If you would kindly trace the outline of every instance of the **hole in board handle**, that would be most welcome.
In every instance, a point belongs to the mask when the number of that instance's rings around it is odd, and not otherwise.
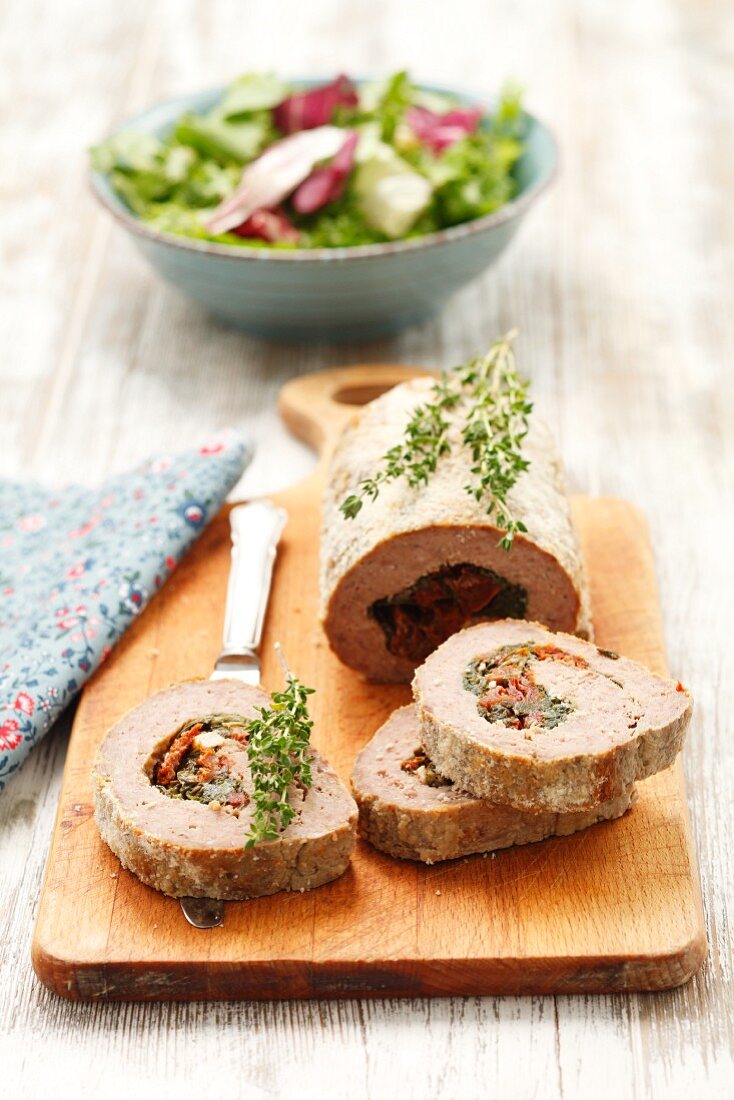
[[[351,406],[363,406],[381,396],[393,388],[397,382],[380,384],[379,383],[343,386],[334,392],[332,399],[335,403]]]

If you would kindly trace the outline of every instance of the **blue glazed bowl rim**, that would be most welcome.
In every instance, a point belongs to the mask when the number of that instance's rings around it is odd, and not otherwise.
[[[558,143],[552,130],[534,114],[523,110],[524,119],[544,134],[551,156],[548,165],[533,183],[512,200],[491,213],[451,227],[408,239],[347,247],[289,249],[285,250],[252,248],[189,238],[155,229],[136,216],[113,190],[105,174],[94,170],[89,171],[90,185],[98,201],[118,222],[135,235],[166,247],[242,262],[276,261],[281,262],[330,262],[357,259],[372,259],[437,247],[477,235],[513,220],[523,214],[554,179],[558,169]],[[182,113],[192,107],[194,101],[210,97],[214,100],[225,92],[227,86],[223,86],[162,100],[127,118],[109,131],[103,141],[121,132],[145,123],[151,114],[175,109]],[[458,89],[419,83],[421,90],[455,97],[470,105],[483,103],[478,96]],[[321,82],[322,78],[294,78],[288,83],[305,87]],[[366,78],[358,78],[356,84],[371,82]]]

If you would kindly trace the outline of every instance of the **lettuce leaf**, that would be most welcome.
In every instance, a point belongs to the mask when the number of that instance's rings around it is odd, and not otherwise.
[[[270,110],[283,101],[289,94],[288,86],[272,74],[245,74],[234,81],[227,89],[219,107],[221,117],[231,119],[257,111]]]
[[[265,112],[253,113],[244,118],[228,119],[218,109],[205,116],[186,114],[180,119],[173,132],[174,140],[193,149],[204,157],[210,157],[223,164],[232,163],[243,165],[255,158],[273,137],[269,114]]]
[[[90,151],[91,166],[97,171],[106,173],[118,168],[133,171],[147,171],[158,166],[162,145],[155,137],[149,134],[123,130],[110,138],[106,143],[93,147]]]
[[[150,203],[168,200],[175,192],[179,184],[186,180],[196,161],[196,155],[192,150],[179,146],[165,146],[150,135],[142,135],[129,132],[122,132],[103,145],[92,149],[91,156],[93,167],[108,174],[113,187],[136,213],[144,213]]]
[[[516,185],[510,171],[523,150],[520,143],[508,138],[495,139],[492,135],[480,132],[453,143],[435,163],[424,163],[424,172],[434,184],[434,202],[439,222],[446,227],[491,213],[509,201],[515,195]]]
[[[413,103],[415,93],[407,72],[402,71],[395,74],[387,83],[379,99],[374,111],[374,117],[380,123],[382,140],[389,143],[393,141],[397,127],[404,117],[407,110]]]

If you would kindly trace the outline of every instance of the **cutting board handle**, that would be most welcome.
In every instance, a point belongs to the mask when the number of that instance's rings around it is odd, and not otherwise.
[[[428,373],[424,368],[395,364],[364,364],[322,371],[295,378],[283,387],[279,395],[278,406],[281,417],[291,432],[316,450],[322,458],[326,458],[357,409],[400,383]]]

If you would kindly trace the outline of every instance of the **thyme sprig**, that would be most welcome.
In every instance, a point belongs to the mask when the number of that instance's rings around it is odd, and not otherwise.
[[[521,473],[528,469],[529,461],[522,456],[522,443],[527,433],[532,404],[528,399],[528,385],[518,376],[512,342],[516,334],[512,331],[494,342],[486,355],[442,373],[431,389],[430,399],[415,409],[406,427],[403,440],[383,455],[378,473],[361,481],[357,492],[346,497],[339,507],[345,518],[353,519],[361,510],[365,500],[375,500],[383,484],[403,477],[412,489],[428,482],[442,457],[450,453],[455,443],[450,433],[455,421],[461,424],[460,442],[471,452],[473,480],[463,488],[478,501],[487,501],[487,514],[493,515],[497,527],[504,532],[499,545],[509,551],[516,534],[527,530],[525,524],[511,513],[507,497]]]
[[[288,797],[290,788],[295,785],[305,790],[312,786],[311,756],[309,752],[309,740],[313,724],[308,711],[307,697],[315,690],[303,685],[289,670],[278,644],[277,649],[285,672],[286,686],[284,691],[272,693],[270,706],[257,708],[259,716],[248,723],[247,730],[249,737],[247,750],[253,785],[251,800],[254,810],[246,846],[251,847],[262,841],[276,839],[295,817],[297,811],[291,804]]]

